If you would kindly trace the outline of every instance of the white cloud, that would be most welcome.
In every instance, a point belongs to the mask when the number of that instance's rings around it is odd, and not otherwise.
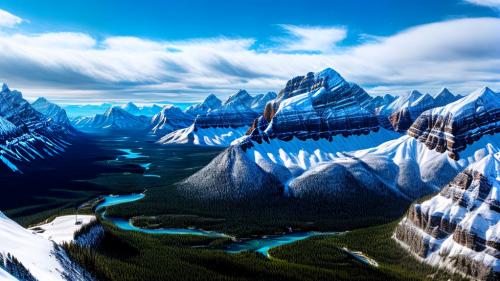
[[[0,27],[13,27],[23,22],[24,20],[21,18],[6,11],[2,9],[0,9]]]
[[[288,38],[279,38],[278,40],[280,43],[283,50],[288,51],[306,51],[331,52],[337,43],[338,43],[345,39],[347,35],[347,29],[343,27],[321,27],[307,26],[285,25],[279,25],[292,37]]]
[[[493,8],[498,9],[500,9],[500,0],[463,0],[466,2],[477,5]]]
[[[375,93],[391,92],[398,93],[413,88],[434,92],[445,85],[457,92],[464,93],[485,84],[496,90],[500,89],[500,33],[500,18],[476,18],[445,21],[417,26],[387,37],[378,37],[354,47],[337,47],[335,53],[281,52],[290,45],[279,46],[274,50],[259,50],[257,43],[253,38],[228,38],[224,37],[178,41],[155,41],[132,37],[108,37],[100,41],[84,33],[46,33],[42,34],[0,33],[0,81],[8,82],[13,88],[18,88],[31,97],[43,95],[58,101],[85,100],[94,101],[98,99],[110,101],[194,101],[201,100],[210,92],[225,98],[241,87],[254,93],[281,89],[289,78],[328,67],[334,68],[347,79],[357,83]],[[316,50],[339,41],[335,40],[327,44],[309,44],[309,48]]]

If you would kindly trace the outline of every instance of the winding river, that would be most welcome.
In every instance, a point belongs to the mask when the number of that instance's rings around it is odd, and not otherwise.
[[[209,237],[232,238],[234,237],[223,233],[211,231],[207,231],[198,229],[173,228],[150,229],[135,227],[130,221],[125,219],[106,216],[105,208],[108,207],[144,199],[145,195],[141,193],[140,194],[120,195],[111,195],[102,197],[104,200],[96,206],[96,213],[99,213],[103,219],[112,223],[121,230],[130,231],[134,231],[148,234],[179,235],[197,235]],[[270,257],[269,250],[283,245],[289,244],[315,236],[332,235],[337,235],[337,232],[298,232],[294,233],[288,233],[280,235],[265,236],[260,238],[233,242],[226,247],[225,251],[229,253],[239,253],[247,251],[254,251],[262,254],[267,257]]]

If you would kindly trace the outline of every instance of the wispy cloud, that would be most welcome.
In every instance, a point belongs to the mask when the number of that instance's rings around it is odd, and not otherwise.
[[[2,9],[0,9],[0,27],[6,27],[10,28],[23,22],[24,20],[21,18],[6,11]]]
[[[466,2],[476,5],[488,7],[500,10],[500,0],[463,0]]]
[[[354,47],[335,47],[345,34],[333,32],[334,36],[319,43],[301,39],[294,43],[284,43],[272,49],[259,49],[257,41],[252,38],[229,38],[223,37],[174,41],[162,41],[148,40],[136,37],[108,37],[101,40],[85,33],[57,33],[29,34],[16,31],[0,34],[0,80],[10,83],[12,87],[22,89],[27,96],[45,96],[57,101],[120,101],[133,100],[141,102],[166,100],[175,101],[199,101],[210,92],[225,97],[242,87],[254,93],[271,90],[278,91],[292,77],[328,67],[333,67],[349,80],[358,83],[373,93],[391,92],[396,93],[412,88],[418,88],[425,91],[433,91],[445,86],[462,93],[485,84],[498,90],[500,86],[500,29],[500,18],[473,18],[452,20],[422,25],[407,29],[393,35],[365,41]],[[305,49],[319,52],[300,52]],[[286,49],[299,51],[282,52]],[[333,46],[336,52],[329,52]]]
[[[318,52],[328,53],[332,51],[337,44],[345,39],[347,35],[347,29],[344,27],[328,27],[306,26],[300,26],[283,24],[279,26],[284,29],[289,36],[287,37],[281,37],[277,39],[280,45],[280,49],[286,51],[295,51]]]

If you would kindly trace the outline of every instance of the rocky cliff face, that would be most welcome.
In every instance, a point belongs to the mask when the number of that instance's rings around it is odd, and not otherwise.
[[[459,152],[465,149],[466,146],[471,144],[479,139],[486,134],[494,134],[500,132],[500,95],[492,91],[488,88],[484,88],[476,91],[465,97],[446,106],[433,109],[425,112],[420,115],[408,131],[409,135],[426,144],[429,149],[441,152],[448,152],[449,156],[454,159],[459,159]]]
[[[411,205],[407,215],[396,228],[394,237],[426,262],[435,265],[458,271],[478,279],[487,280],[497,280],[500,276],[500,230],[498,226],[500,215],[500,203],[498,197],[498,192],[500,185],[500,153],[496,152],[485,157],[480,161],[471,165],[465,170],[459,174],[436,196],[420,204]]]
[[[321,138],[331,140],[332,136],[341,135],[345,136],[366,134],[379,129],[377,117],[372,113],[369,104],[372,98],[358,85],[345,81],[338,73],[331,69],[327,69],[315,74],[309,73],[305,76],[296,77],[286,83],[285,89],[281,90],[276,100],[267,104],[262,116],[254,121],[248,133],[250,137],[241,146],[246,149],[252,146],[252,141],[259,143],[275,138],[285,141],[291,140],[295,137],[300,140],[312,139],[317,140]]]

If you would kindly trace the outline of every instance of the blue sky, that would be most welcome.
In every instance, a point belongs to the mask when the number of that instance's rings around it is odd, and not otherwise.
[[[182,102],[199,101],[210,92],[225,98],[241,87],[258,94],[269,90],[279,91],[290,78],[327,67],[335,68],[347,79],[360,85],[373,94],[393,93],[399,94],[413,88],[433,93],[443,86],[464,94],[484,84],[498,90],[500,85],[500,35],[500,0],[380,1],[260,1],[109,1],[81,0],[65,1],[7,0],[0,3],[0,78],[29,97],[44,96],[59,102],[72,103],[123,101],[132,100],[141,103],[163,101]]]

